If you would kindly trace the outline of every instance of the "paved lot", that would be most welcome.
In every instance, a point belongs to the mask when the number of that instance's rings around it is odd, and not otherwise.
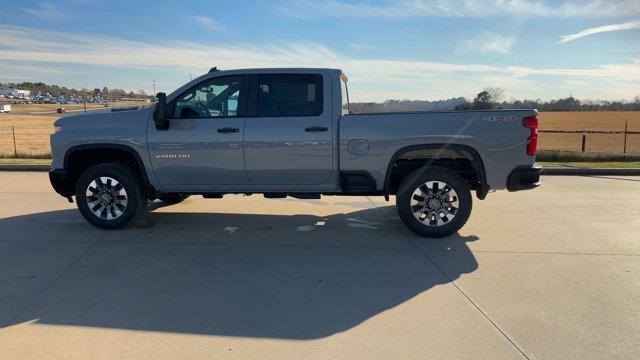
[[[420,239],[403,228],[392,205],[374,197],[325,197],[321,200],[265,200],[258,196],[205,200],[195,196],[180,205],[155,209],[132,229],[109,232],[94,229],[84,222],[73,205],[51,192],[45,173],[1,173],[0,178],[0,359],[203,358],[310,359],[543,358],[640,358],[640,178],[544,177],[544,186],[533,192],[490,194],[485,202],[476,201],[470,223],[456,236],[440,240]]]

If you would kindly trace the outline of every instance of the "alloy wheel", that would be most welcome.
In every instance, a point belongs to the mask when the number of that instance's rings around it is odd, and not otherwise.
[[[416,219],[426,226],[431,227],[437,227],[445,225],[454,219],[458,211],[459,205],[458,193],[447,183],[440,181],[428,181],[415,189],[411,197],[410,204],[412,213]]]
[[[123,215],[126,210],[128,201],[127,193],[122,184],[115,179],[110,177],[99,177],[92,181],[87,188],[85,194],[88,207],[95,216],[107,220],[112,220],[118,218]]]

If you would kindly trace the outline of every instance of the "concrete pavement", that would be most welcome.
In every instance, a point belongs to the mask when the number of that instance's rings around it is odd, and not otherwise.
[[[260,197],[227,196],[222,200],[205,200],[194,196],[178,206],[155,208],[130,230],[101,231],[86,224],[73,205],[51,191],[45,173],[2,173],[0,182],[0,353],[12,359],[63,358],[67,359],[176,358],[306,359],[543,358],[635,358],[640,357],[640,177],[543,177],[543,187],[530,192],[489,194],[486,201],[475,201],[471,219],[458,235],[438,240],[419,239],[403,227],[392,204],[375,197],[325,197],[321,200],[267,200]]]

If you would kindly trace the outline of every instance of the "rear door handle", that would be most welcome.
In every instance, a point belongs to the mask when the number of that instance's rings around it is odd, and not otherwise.
[[[240,131],[238,128],[224,127],[226,128],[221,128],[216,131],[219,133],[236,133]]]
[[[311,126],[313,127],[309,127],[305,128],[305,131],[308,132],[323,132],[328,131],[328,129],[327,127]]]

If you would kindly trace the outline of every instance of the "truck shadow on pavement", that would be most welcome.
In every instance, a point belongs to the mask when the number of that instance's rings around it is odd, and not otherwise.
[[[294,339],[317,339],[346,331],[417,296],[419,301],[428,300],[432,288],[477,270],[478,264],[466,243],[478,237],[456,235],[443,239],[422,239],[405,230],[398,219],[381,217],[381,211],[396,214],[392,206],[323,216],[158,212],[148,213],[136,227],[118,231],[102,231],[85,224],[76,210],[55,211],[0,219],[0,233],[12,235],[0,241],[0,260],[6,260],[0,271],[0,293],[9,302],[0,309],[7,312],[0,319],[7,326],[31,322],[42,324],[243,337]],[[60,252],[74,255],[60,260]],[[37,280],[32,287],[23,283]]]

